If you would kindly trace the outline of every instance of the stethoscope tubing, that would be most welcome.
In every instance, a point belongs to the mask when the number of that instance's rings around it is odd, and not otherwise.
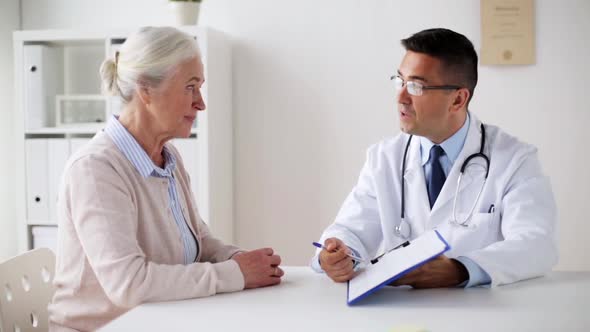
[[[484,124],[482,123],[480,127],[482,132],[482,135],[480,147],[480,151],[469,156],[465,159],[461,167],[453,204],[453,219],[452,224],[465,227],[469,226],[467,223],[472,216],[475,208],[483,191],[483,189],[487,180],[490,168],[490,158],[484,154],[485,142],[486,137]],[[483,185],[482,185],[470,212],[465,220],[461,222],[458,222],[456,216],[456,207],[458,190],[465,170],[471,160],[478,157],[484,159],[486,163],[486,172]],[[404,177],[406,168],[407,156],[410,145],[413,135],[410,135],[406,144],[402,161],[401,182],[401,210],[400,225],[395,226],[394,230],[397,236],[401,237],[407,240],[411,234],[411,230],[408,223],[409,234],[406,237],[402,232],[402,225],[405,221],[405,179]]]

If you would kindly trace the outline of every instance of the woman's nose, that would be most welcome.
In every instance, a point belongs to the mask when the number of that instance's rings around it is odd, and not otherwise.
[[[197,98],[192,102],[191,106],[192,108],[197,110],[198,111],[204,111],[206,108],[206,106],[202,96],[198,95],[200,96],[195,97]]]

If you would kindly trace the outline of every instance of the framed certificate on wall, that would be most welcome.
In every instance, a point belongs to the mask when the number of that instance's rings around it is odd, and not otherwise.
[[[535,63],[534,0],[481,0],[481,26],[482,40],[481,63],[485,65],[523,65]]]

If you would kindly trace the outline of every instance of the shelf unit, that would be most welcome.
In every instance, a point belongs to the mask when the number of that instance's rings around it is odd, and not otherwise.
[[[55,233],[57,225],[55,206],[60,178],[67,159],[71,154],[104,127],[104,123],[56,125],[56,96],[73,96],[71,100],[81,100],[85,96],[97,100],[100,93],[99,66],[106,57],[112,57],[115,51],[135,29],[119,29],[108,31],[53,30],[17,31],[13,33],[15,78],[14,141],[17,185],[15,189],[18,230],[19,252],[26,251],[39,245],[50,246],[45,239],[35,239],[34,234]],[[175,139],[173,143],[179,150],[189,173],[200,214],[216,236],[230,244],[233,240],[233,147],[231,49],[229,38],[221,32],[206,27],[186,26],[178,28],[195,37],[200,47],[206,78],[202,91],[207,107],[206,112],[200,112],[190,138],[184,139]],[[120,102],[115,97],[107,97],[104,105],[107,116],[120,112]]]

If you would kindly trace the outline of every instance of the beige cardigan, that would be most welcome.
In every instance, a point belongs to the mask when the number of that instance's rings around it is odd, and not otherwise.
[[[58,198],[59,227],[56,272],[54,283],[57,289],[49,309],[51,331],[68,330],[94,330],[143,302],[175,300],[208,296],[218,293],[236,291],[244,289],[244,278],[237,263],[229,258],[240,249],[225,244],[212,236],[200,217],[190,188],[189,179],[177,150],[167,144],[178,160],[174,173],[184,216],[198,242],[199,251],[196,264],[183,265],[183,246],[180,233],[169,208],[168,179],[152,177],[143,178],[106,133],[101,132],[67,162]]]

